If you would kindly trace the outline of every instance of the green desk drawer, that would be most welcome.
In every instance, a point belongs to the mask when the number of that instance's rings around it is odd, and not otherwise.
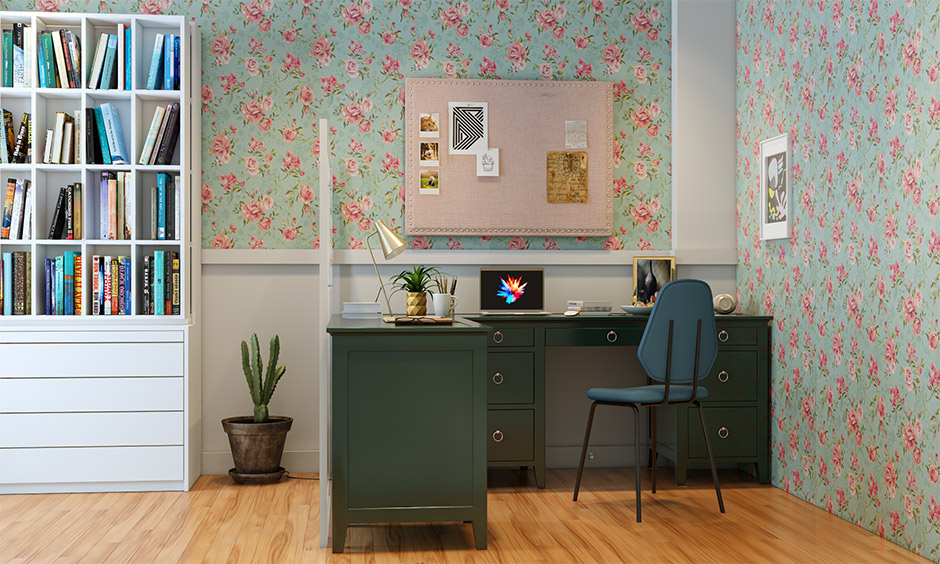
[[[706,387],[709,393],[708,401],[755,401],[757,397],[757,351],[751,350],[719,350],[716,360],[711,371],[701,382],[702,386]]]
[[[488,343],[490,347],[512,347],[533,346],[534,340],[534,332],[532,328],[508,328],[496,326],[490,335]]]
[[[758,424],[756,407],[729,407],[711,408],[705,407],[706,424],[709,428],[709,437],[715,458],[757,457],[757,432]],[[708,458],[697,409],[690,407],[688,413],[689,457]]]
[[[726,345],[755,345],[757,342],[757,327],[753,326],[742,326],[731,324],[724,324],[719,321],[717,324],[719,346]]]
[[[546,328],[546,346],[611,346],[636,345],[642,336],[645,327],[628,327],[611,325],[610,327],[578,328]]]
[[[534,417],[534,410],[489,410],[487,426],[488,430],[488,447],[487,452],[489,461],[525,461],[533,459]]]
[[[488,355],[487,363],[488,369],[487,399],[489,404],[529,404],[533,402],[533,389],[534,357],[532,352],[493,352]]]

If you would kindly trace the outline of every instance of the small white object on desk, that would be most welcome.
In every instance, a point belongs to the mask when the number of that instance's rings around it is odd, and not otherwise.
[[[342,317],[345,319],[377,319],[382,317],[381,306],[376,302],[344,302],[343,306]]]

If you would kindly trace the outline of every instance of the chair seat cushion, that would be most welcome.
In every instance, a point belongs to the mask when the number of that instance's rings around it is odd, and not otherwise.
[[[640,387],[624,388],[591,388],[586,395],[590,400],[616,403],[635,404],[654,404],[662,402],[665,395],[665,385],[649,385]],[[671,385],[669,391],[669,402],[687,402],[691,398],[693,387],[688,386]],[[708,390],[700,385],[697,389],[696,399],[704,399],[708,397]]]

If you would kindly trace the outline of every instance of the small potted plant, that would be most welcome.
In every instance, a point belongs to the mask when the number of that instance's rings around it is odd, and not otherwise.
[[[406,314],[410,316],[424,316],[427,312],[427,293],[432,291],[434,277],[440,274],[436,268],[419,265],[412,269],[403,271],[391,279],[392,284],[396,286],[394,293],[403,290],[407,292],[407,305]]]
[[[254,405],[254,415],[222,419],[222,426],[228,435],[235,466],[228,473],[236,483],[270,483],[279,481],[285,471],[280,465],[287,433],[292,426],[292,417],[268,416],[268,405],[278,382],[286,370],[283,365],[277,366],[279,354],[279,339],[277,334],[271,337],[267,370],[262,374],[263,366],[257,335],[252,333],[250,355],[248,343],[241,341],[241,350],[243,369]]]

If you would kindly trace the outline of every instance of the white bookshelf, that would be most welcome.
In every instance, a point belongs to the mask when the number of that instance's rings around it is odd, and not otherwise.
[[[187,490],[199,475],[201,411],[199,340],[200,188],[200,30],[181,16],[0,12],[0,28],[7,30],[16,22],[28,25],[35,44],[43,30],[68,29],[81,39],[81,86],[77,88],[40,88],[35,48],[27,66],[31,87],[0,87],[0,106],[12,112],[17,125],[23,112],[32,114],[32,163],[0,165],[0,179],[5,190],[7,178],[30,179],[33,210],[31,230],[20,240],[0,239],[0,253],[27,251],[31,253],[31,314],[0,317],[0,492]],[[81,164],[42,164],[45,136],[56,111],[82,112],[108,101],[119,112],[130,164],[108,165],[88,163],[83,124]],[[143,315],[143,257],[156,250],[175,251],[180,259],[180,315]],[[131,307],[128,315],[92,315],[92,255],[121,255],[131,257]],[[120,23],[131,29],[131,89],[105,90],[86,88],[100,32],[116,33]],[[134,193],[130,240],[98,239],[99,181],[101,171],[129,172]],[[82,311],[76,315],[45,315],[45,258],[60,255],[65,251],[79,252],[82,258]],[[180,136],[170,165],[136,165],[156,106],[180,102]],[[156,184],[157,172],[180,177],[180,220],[174,240],[151,240],[150,187]],[[159,33],[180,35],[180,90],[146,90],[154,37]],[[82,238],[69,240],[46,239],[60,188],[76,182],[82,183]]]

